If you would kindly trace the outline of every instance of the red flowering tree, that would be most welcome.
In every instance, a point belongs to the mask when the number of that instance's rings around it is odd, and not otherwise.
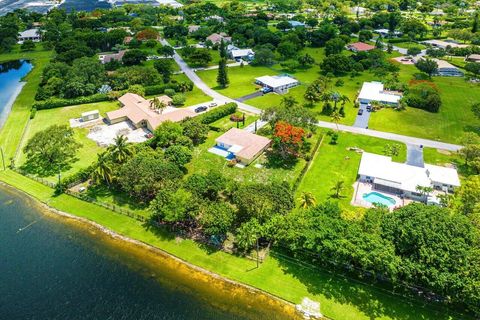
[[[155,40],[158,38],[159,34],[155,29],[151,28],[147,28],[141,31],[136,34],[136,38],[140,41],[151,40]]]
[[[296,127],[284,121],[280,121],[275,124],[273,143],[273,149],[282,159],[295,158],[299,156],[301,148],[304,142],[305,134],[305,130],[299,127]]]

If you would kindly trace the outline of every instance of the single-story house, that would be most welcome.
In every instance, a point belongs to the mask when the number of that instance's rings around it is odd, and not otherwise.
[[[451,76],[460,77],[464,75],[464,73],[458,68],[448,62],[444,60],[436,59],[431,59],[437,62],[438,67],[437,71],[437,75],[442,76]]]
[[[232,40],[232,38],[228,36],[226,35],[228,34],[221,32],[223,33],[214,33],[207,37],[206,40],[210,40],[213,44],[220,44],[222,40],[226,43],[230,43]]]
[[[441,9],[435,9],[431,11],[430,14],[430,15],[441,16],[445,15],[444,11]]]
[[[445,192],[453,192],[455,188],[460,187],[460,181],[456,169],[427,164],[422,167],[414,166],[404,163],[393,162],[390,157],[364,152],[362,156],[358,172],[359,181],[373,184],[373,189],[390,193],[420,201],[427,201],[427,196],[418,191],[418,186],[423,187],[428,187]]]
[[[198,31],[201,27],[198,25],[189,25],[188,28],[188,32],[191,33]]]
[[[389,32],[391,31],[387,29],[376,29],[373,31],[383,37],[397,37],[402,35],[402,32],[398,31]]]
[[[121,51],[114,53],[100,53],[99,55],[99,59],[102,64],[104,64],[108,63],[112,61],[117,61],[121,62],[125,53],[128,50],[121,50]]]
[[[132,122],[135,127],[140,128],[146,128],[151,131],[154,131],[162,122],[167,121],[179,122],[188,117],[193,117],[197,114],[189,108],[172,108],[161,113],[151,109],[151,100],[148,100],[136,94],[131,93],[127,93],[118,99],[122,106],[120,109],[109,112],[106,113],[106,118],[110,124],[113,124],[128,120]],[[164,96],[156,97],[167,106],[171,104],[172,99],[164,94]]]
[[[259,77],[255,79],[255,83],[262,86],[262,87],[271,89],[272,91],[280,94],[288,92],[288,89],[299,85],[299,81],[294,78],[287,75],[282,75],[278,76],[265,76]]]
[[[216,139],[216,147],[223,149],[232,154],[235,159],[243,164],[248,165],[264,152],[271,144],[271,140],[265,137],[248,132],[248,131],[235,128],[232,128],[221,136]]]
[[[356,42],[354,43],[349,44],[345,47],[349,50],[353,52],[358,52],[369,51],[375,49],[375,46],[366,43],[360,42]]]
[[[246,61],[250,61],[254,59],[254,55],[255,55],[254,51],[251,49],[232,49],[234,50],[230,50],[229,53],[230,57],[235,60],[237,59],[241,59]]]
[[[206,21],[213,20],[217,21],[218,22],[224,22],[224,18],[220,16],[216,15],[211,15],[213,16],[209,16],[205,18]]]
[[[434,39],[435,40],[428,40],[422,41],[423,44],[430,45],[430,46],[442,49],[446,49],[447,47],[454,48],[464,48],[469,46],[465,44],[459,44],[455,42],[449,41],[438,40]]]
[[[469,62],[473,62],[480,63],[480,54],[472,54],[466,57],[468,58],[464,59]]]
[[[39,30],[40,29],[32,28],[34,29],[29,29],[19,33],[18,38],[18,43],[21,44],[25,41],[30,40],[34,42],[40,42],[41,40],[41,34]]]
[[[380,82],[371,81],[373,82],[364,82],[361,90],[358,97],[358,101],[363,104],[367,104],[373,101],[379,102],[385,104],[396,106],[399,102],[402,96],[399,92],[392,92],[384,90],[384,85]]]
[[[82,122],[85,122],[98,119],[100,115],[98,110],[95,110],[91,111],[85,112],[81,114],[81,118]]]

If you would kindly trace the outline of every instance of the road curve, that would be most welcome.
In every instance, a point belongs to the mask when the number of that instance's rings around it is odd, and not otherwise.
[[[338,126],[334,123],[323,121],[318,121],[317,126],[330,129],[337,129],[341,131],[369,136],[391,140],[407,144],[418,145],[455,152],[461,149],[463,146],[448,143],[402,135],[393,133],[367,129],[344,125],[339,124]],[[202,91],[209,96],[219,104],[224,104],[233,102],[236,103],[241,110],[254,114],[261,114],[262,110],[250,105],[232,99],[221,94],[207,86],[195,72],[194,70],[189,67],[179,54],[175,51],[173,58],[187,77]],[[170,46],[170,44],[164,39],[161,40],[162,45]]]

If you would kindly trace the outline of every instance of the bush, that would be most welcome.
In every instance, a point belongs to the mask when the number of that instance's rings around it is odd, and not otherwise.
[[[186,100],[186,96],[183,94],[175,94],[172,98],[172,104],[177,106],[178,105],[182,105],[184,104]]]
[[[176,93],[174,89],[172,89],[168,88],[170,89],[165,89],[164,94],[170,97],[173,97],[175,94]]]
[[[204,124],[210,124],[222,118],[232,114],[236,112],[237,108],[237,104],[235,103],[230,103],[216,108],[206,113],[205,113],[199,117],[199,121]]]
[[[34,107],[32,107],[30,114],[30,119],[34,119],[37,111],[38,110]]]
[[[61,185],[65,188],[69,188],[73,186],[81,183],[87,181],[90,177],[94,169],[93,165],[89,166],[80,170],[74,174],[67,177],[61,180]]]
[[[43,101],[38,101],[33,104],[32,108],[39,110],[51,109],[61,107],[73,105],[77,105],[105,101],[109,100],[109,96],[106,94],[96,94],[90,96],[74,98],[71,99],[53,98]]]

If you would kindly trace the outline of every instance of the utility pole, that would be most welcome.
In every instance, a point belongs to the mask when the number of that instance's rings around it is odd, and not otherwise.
[[[6,170],[5,161],[3,149],[3,147],[0,147],[0,149],[2,157],[3,168],[4,172]]]

